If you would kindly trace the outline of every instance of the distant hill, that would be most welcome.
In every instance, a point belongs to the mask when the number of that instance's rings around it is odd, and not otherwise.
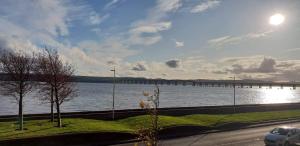
[[[222,82],[224,83],[233,82],[233,80],[218,80],[200,79],[189,80],[169,79],[149,79],[141,77],[117,77],[116,80],[125,80],[136,81],[132,83],[140,83],[144,81],[165,81],[170,82],[168,81],[174,82],[172,81],[185,82],[193,82],[191,81],[206,82],[208,83],[213,82]],[[79,82],[94,83],[112,83],[113,81],[113,77],[104,77],[86,76],[74,76],[73,78],[75,82]],[[236,80],[236,82],[243,83],[264,83],[268,82],[269,83],[273,81],[254,80],[244,79],[246,80]],[[9,78],[6,74],[0,73],[0,81],[10,80],[9,79]],[[36,80],[33,74],[33,79],[31,79],[36,81]]]

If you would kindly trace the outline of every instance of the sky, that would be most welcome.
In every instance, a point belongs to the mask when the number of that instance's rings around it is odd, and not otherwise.
[[[27,53],[38,52],[46,47],[57,49],[63,60],[73,65],[76,70],[76,75],[91,76],[113,76],[111,69],[115,67],[117,76],[122,77],[136,77],[178,79],[229,79],[234,76],[238,79],[256,79],[278,81],[300,81],[300,0],[294,0],[214,0],[0,0],[0,48]],[[276,26],[269,23],[270,16],[278,13],[284,16],[284,22]]]

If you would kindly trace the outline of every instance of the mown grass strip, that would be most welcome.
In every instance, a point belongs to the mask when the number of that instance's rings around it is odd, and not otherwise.
[[[149,115],[145,115],[141,116],[131,117],[115,121],[108,121],[88,119],[72,118],[67,119],[63,119],[64,127],[60,128],[55,127],[56,124],[48,121],[50,120],[35,120],[25,121],[25,128],[28,130],[20,131],[16,130],[17,126],[16,122],[0,122],[0,140],[23,138],[47,136],[63,134],[89,133],[92,132],[112,132],[133,133],[140,127],[149,125]],[[300,110],[290,110],[286,111],[261,112],[241,113],[237,114],[217,115],[197,114],[177,117],[171,116],[159,116],[159,123],[160,127],[164,128],[168,127],[185,126],[200,126],[213,127],[219,124],[230,123],[249,123],[265,121],[270,120],[276,120],[290,118],[300,118]]]

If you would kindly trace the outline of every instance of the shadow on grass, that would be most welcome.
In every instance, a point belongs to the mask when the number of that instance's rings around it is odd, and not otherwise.
[[[221,125],[225,124],[225,119],[229,118],[233,116],[234,115],[230,114],[225,116],[224,115],[221,119],[220,117],[217,122],[213,125],[211,126],[216,127],[217,127]]]
[[[8,140],[0,141],[0,145],[3,146],[55,146],[76,145],[107,145],[118,144],[128,140],[133,139],[137,136],[129,133],[123,133],[103,132],[101,133],[86,133],[66,134],[49,136],[37,137],[26,138],[20,139]]]
[[[31,130],[29,129],[21,131],[19,130],[15,130],[19,132],[20,133],[15,133],[13,132],[12,134],[6,135],[3,137],[5,138],[13,136],[16,136],[26,134],[33,133],[41,131],[48,130],[53,128],[55,127],[47,127],[49,128],[44,128],[36,130]]]

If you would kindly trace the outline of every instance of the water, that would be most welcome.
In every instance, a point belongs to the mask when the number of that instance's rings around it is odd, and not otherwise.
[[[207,87],[189,86],[191,85],[184,86],[180,85],[176,86],[172,85],[161,85],[160,88],[161,92],[160,99],[160,107],[177,107],[200,106],[233,105],[233,88],[213,87]],[[70,101],[66,102],[62,104],[62,112],[89,111],[110,110],[112,106],[112,84],[92,83],[78,83],[77,86],[79,90],[79,96]],[[282,89],[279,87],[274,87],[271,89],[264,87],[261,89],[255,87],[251,88],[236,88],[236,104],[255,104],[278,103],[300,102],[300,89],[292,90],[289,86]],[[155,85],[131,84],[116,84],[115,109],[131,109],[138,108],[140,100],[146,99],[141,92],[146,91],[152,93],[155,88]],[[49,104],[41,102],[36,94],[33,92],[24,98],[24,114],[43,113],[48,113],[50,110]],[[10,115],[17,114],[18,106],[13,97],[8,97],[0,96],[0,115]]]

